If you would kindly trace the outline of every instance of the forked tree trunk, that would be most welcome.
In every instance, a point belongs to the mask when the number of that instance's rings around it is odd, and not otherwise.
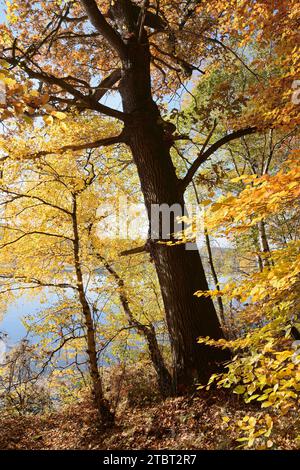
[[[133,327],[138,333],[144,337],[148,348],[150,358],[157,375],[157,382],[160,393],[163,398],[166,398],[173,395],[174,390],[172,377],[165,363],[160,347],[158,343],[155,329],[152,324],[144,325],[140,321],[136,320],[130,307],[128,298],[125,289],[125,285],[124,281],[110,264],[98,253],[98,257],[101,261],[106,269],[114,278],[117,283],[119,290],[119,298],[125,314],[128,320],[129,325]]]
[[[212,300],[208,298],[198,298],[193,294],[199,290],[207,290],[208,286],[200,257],[198,251],[187,251],[185,245],[168,246],[149,239],[149,250],[154,261],[162,293],[173,354],[174,374],[177,392],[183,392],[196,381],[205,382],[213,372],[217,370],[220,362],[228,359],[228,353],[219,349],[197,344],[197,337],[208,336],[215,339],[224,338]],[[124,112],[130,115],[125,124],[124,132],[138,170],[143,194],[151,226],[151,209],[154,204],[180,205],[184,212],[184,202],[183,191],[173,165],[170,154],[170,136],[161,117],[158,109],[152,98],[150,75],[150,58],[149,47],[146,35],[139,38],[134,34],[127,42],[128,56],[123,63],[120,87]],[[121,7],[122,2],[117,2],[115,17],[120,29],[128,27],[128,19]],[[127,22],[124,26],[124,17]]]

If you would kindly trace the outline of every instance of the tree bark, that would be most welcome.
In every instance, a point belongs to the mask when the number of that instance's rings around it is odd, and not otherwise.
[[[114,422],[114,415],[110,410],[109,405],[104,396],[101,377],[99,372],[97,356],[96,333],[92,313],[88,302],[86,298],[83,281],[83,277],[80,259],[80,241],[77,220],[77,204],[76,195],[73,195],[73,210],[72,214],[73,232],[74,238],[73,242],[76,277],[79,300],[81,305],[86,329],[87,351],[90,374],[92,382],[93,394],[95,405],[98,411],[101,422],[105,425],[112,425]]]
[[[216,290],[220,292],[220,288],[218,276],[215,268],[212,250],[211,246],[210,237],[206,229],[205,232],[205,236],[206,246],[208,254],[208,260],[210,267],[215,286]],[[217,300],[219,311],[220,318],[222,323],[223,327],[226,327],[226,323],[224,307],[223,302],[221,296],[217,296]]]
[[[206,382],[210,375],[217,370],[221,362],[229,358],[228,353],[219,349],[197,344],[197,337],[208,336],[215,339],[224,338],[212,300],[208,298],[195,298],[194,293],[199,290],[207,290],[208,286],[198,251],[187,251],[185,245],[168,246],[149,239],[149,250],[154,261],[162,293],[173,353],[174,375],[176,388],[179,393],[184,392],[196,381]],[[177,177],[170,154],[171,138],[167,128],[152,97],[150,76],[150,53],[146,35],[142,36],[140,43],[134,35],[127,42],[127,60],[123,61],[122,76],[119,89],[121,94],[124,112],[131,117],[125,121],[124,133],[137,167],[151,228],[151,209],[154,204],[180,205],[184,214],[184,201],[182,185]]]
[[[265,222],[263,220],[258,223],[259,240],[260,244],[261,251],[264,253],[263,263],[265,267],[270,267],[271,262],[271,258],[270,256],[271,252],[269,244],[267,235]]]

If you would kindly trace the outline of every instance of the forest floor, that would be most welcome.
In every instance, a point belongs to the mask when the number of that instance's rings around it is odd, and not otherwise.
[[[236,426],[231,426],[231,422],[236,422],[248,414],[260,418],[261,410],[247,407],[235,397],[232,398],[217,394],[204,397],[182,398],[168,399],[162,402],[146,406],[127,407],[120,411],[117,418],[116,427],[104,431],[97,423],[97,417],[89,400],[84,400],[79,404],[66,407],[59,412],[55,412],[40,416],[0,416],[0,449],[31,449],[93,449],[112,450],[169,449],[184,450],[200,449],[215,450],[236,449],[240,443],[236,441],[237,437],[242,437],[237,432]],[[299,442],[298,438],[300,431],[299,413],[293,413],[294,417],[291,423],[291,416],[285,420],[281,417],[277,422],[274,416],[274,430],[272,434],[273,448],[278,449],[299,449]]]

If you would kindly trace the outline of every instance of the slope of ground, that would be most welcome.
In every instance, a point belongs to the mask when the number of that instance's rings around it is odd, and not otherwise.
[[[184,449],[188,450],[197,449],[236,449],[239,444],[235,439],[239,436],[236,429],[225,421],[236,422],[250,412],[252,416],[260,417],[261,411],[257,409],[246,409],[240,401],[218,395],[207,397],[179,398],[169,399],[162,403],[144,407],[128,407],[118,414],[116,425],[113,429],[103,430],[97,423],[97,416],[88,399],[76,405],[70,406],[61,411],[42,416],[0,416],[0,449],[107,449],[111,450],[142,449]],[[290,415],[288,420],[274,418],[275,425],[272,437],[274,449],[299,449],[299,441],[300,421],[295,412],[293,422]]]

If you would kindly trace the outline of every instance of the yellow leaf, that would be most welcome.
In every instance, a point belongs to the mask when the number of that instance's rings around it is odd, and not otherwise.
[[[201,203],[203,206],[207,206],[211,204],[211,200],[209,199],[201,201]]]
[[[57,119],[62,120],[66,119],[67,115],[65,113],[57,111],[54,111],[50,114],[53,114],[51,115],[57,118]]]
[[[53,117],[48,115],[46,116],[45,117],[44,115],[43,120],[45,124],[50,126],[51,125],[53,124]]]
[[[244,386],[240,385],[239,384],[236,388],[235,386],[234,393],[239,394],[243,394],[246,390],[246,388]]]

